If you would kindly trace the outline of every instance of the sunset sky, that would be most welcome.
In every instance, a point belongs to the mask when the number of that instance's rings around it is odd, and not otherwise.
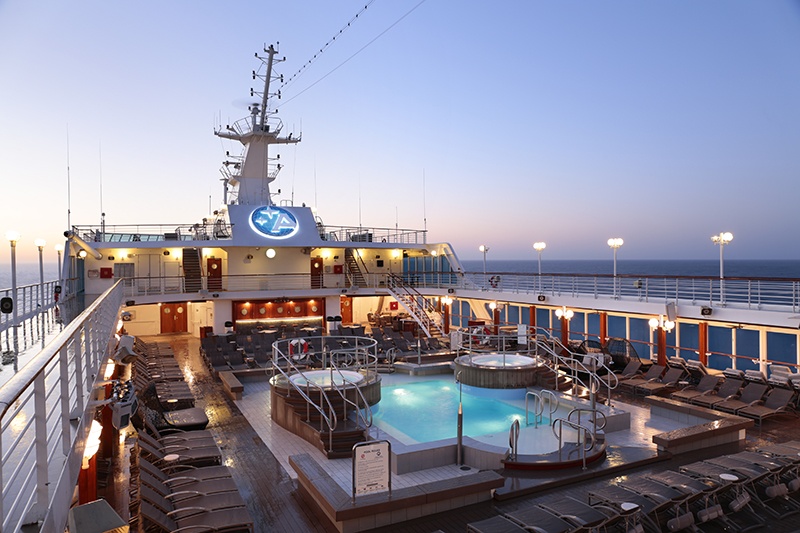
[[[451,241],[462,259],[480,259],[479,244],[489,245],[493,259],[534,259],[533,241],[546,241],[548,257],[558,259],[609,258],[608,237],[624,238],[619,259],[715,259],[720,253],[709,237],[727,230],[735,236],[724,252],[730,259],[800,259],[800,2],[789,0],[556,1],[392,0],[263,2],[255,1],[84,2],[0,0],[0,169],[4,210],[0,235],[13,228],[21,234],[17,257],[26,262],[36,258],[35,238],[46,238],[50,255],[70,223],[97,225],[104,210],[107,224],[187,224],[200,220],[223,200],[219,170],[227,149],[238,154],[238,146],[214,137],[213,128],[246,117],[256,53],[273,43],[287,59],[277,68],[287,79],[308,64],[283,90],[279,113],[288,131],[303,132],[301,144],[281,148],[280,198],[315,206],[326,224],[429,229],[428,242]],[[0,265],[8,265],[8,245],[0,246]]]

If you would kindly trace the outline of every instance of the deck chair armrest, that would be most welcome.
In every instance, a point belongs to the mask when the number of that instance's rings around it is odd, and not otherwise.
[[[170,487],[173,482],[197,482],[202,481],[202,479],[189,476],[179,476],[175,477],[170,477],[162,482],[169,487]]]
[[[176,491],[164,496],[165,499],[172,501],[175,497],[190,496],[207,496],[208,494],[203,492],[192,490],[183,490],[181,491]]]
[[[756,400],[747,404],[749,406],[753,406],[762,405],[764,401],[760,400]]]
[[[167,516],[173,519],[178,519],[201,514],[205,514],[211,511],[207,508],[203,507],[190,506],[182,507],[166,513]]]

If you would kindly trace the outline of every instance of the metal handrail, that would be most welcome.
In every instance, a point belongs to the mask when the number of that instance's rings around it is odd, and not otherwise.
[[[122,300],[122,288],[119,281],[106,291],[68,325],[0,389],[0,459],[0,484],[3,488],[0,498],[0,528],[4,531],[20,531],[23,525],[40,522],[39,532],[65,531],[73,490],[76,484],[92,416],[86,413],[94,408],[89,402],[95,384],[103,378],[99,368],[108,358]],[[71,421],[76,417],[80,420],[76,428]]]
[[[515,419],[512,423],[510,427],[509,434],[509,445],[511,449],[511,453],[510,454],[511,458],[516,459],[517,457],[518,446],[518,442],[520,431],[520,424],[518,419]]]
[[[359,383],[351,380],[345,377],[332,358],[331,360],[331,375],[334,369],[339,375],[343,381],[353,386],[364,405],[363,409],[368,414],[365,416],[358,404],[347,398],[346,393],[343,389],[340,389],[339,385],[334,382],[333,378],[331,378],[331,383],[345,404],[352,405],[358,418],[364,425],[366,430],[373,426],[373,417],[371,408],[364,395]],[[346,418],[346,406],[343,414]]]
[[[541,394],[534,391],[528,391],[525,398],[526,426],[529,425],[529,396],[534,397],[534,419],[535,427],[538,427],[538,423],[543,420],[544,404],[544,397],[548,397],[550,398],[549,402],[550,408],[549,418],[552,419],[552,415],[556,412],[559,406],[559,400],[557,396],[554,392],[547,389],[541,389]],[[537,404],[539,408],[537,411]]]
[[[273,349],[274,355],[272,360],[273,376],[274,380],[275,371],[281,374],[285,380],[306,402],[308,408],[312,407],[321,415],[321,422],[324,421],[329,430],[329,436],[328,451],[332,450],[332,442],[333,432],[339,423],[334,409],[322,387],[314,383],[310,380],[306,379],[306,387],[309,389],[318,389],[320,393],[320,399],[324,399],[328,406],[328,411],[331,416],[326,415],[323,409],[302,390],[279,365],[277,361],[282,358],[292,370],[301,375],[303,375],[302,371],[291,362],[290,358],[285,355],[279,346],[280,342],[288,344],[292,339],[282,339],[273,343]],[[307,410],[307,420],[309,419]]]
[[[585,471],[586,467],[586,452],[594,447],[595,443],[595,436],[590,429],[586,427],[563,418],[557,418],[552,423],[553,434],[557,437],[559,444],[559,461],[563,460],[562,454],[563,452],[563,425],[566,424],[571,428],[578,431],[578,439],[577,444],[584,443],[580,447],[582,462],[582,466]],[[586,445],[587,440],[586,438],[587,434],[590,438],[590,445]]]
[[[591,369],[587,367],[580,361],[573,356],[582,354],[575,354],[567,348],[557,339],[551,337],[550,341],[557,347],[569,353],[574,357],[567,358],[561,355],[547,343],[537,340],[538,347],[551,357],[555,365],[562,364],[571,370],[570,378],[573,380],[573,395],[576,391],[576,387],[578,384],[591,391],[596,392],[601,382],[596,372],[597,368]],[[602,362],[599,368],[604,369],[609,373],[614,373]],[[581,373],[587,374],[589,383],[587,384],[580,376]]]
[[[607,423],[607,417],[601,410],[579,407],[575,407],[567,414],[567,420],[572,421],[572,414],[577,412],[578,418],[577,424],[581,424],[581,413],[590,413],[592,416],[592,421],[595,434],[605,428]],[[602,420],[602,422],[598,427],[597,418],[598,414]]]

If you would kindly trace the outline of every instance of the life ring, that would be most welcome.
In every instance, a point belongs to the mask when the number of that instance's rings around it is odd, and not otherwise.
[[[501,280],[501,279],[499,275],[494,275],[489,278],[489,282],[490,284],[493,288],[497,288]]]
[[[308,353],[309,348],[308,343],[305,339],[299,338],[293,340],[289,342],[289,354],[292,355],[296,353]]]

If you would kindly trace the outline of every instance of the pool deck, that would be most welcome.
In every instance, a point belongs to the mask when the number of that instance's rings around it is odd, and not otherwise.
[[[224,394],[220,381],[213,378],[199,360],[199,340],[188,335],[169,335],[156,338],[171,343],[178,359],[194,369],[190,384],[200,407],[205,407],[211,422],[209,426],[218,444],[254,519],[257,531],[306,531],[331,532],[336,530],[297,489],[297,475],[289,463],[289,456],[307,453],[325,468],[341,487],[349,492],[351,484],[351,462],[347,459],[327,460],[316,448],[273,423],[270,416],[269,389],[266,380],[245,379],[242,399],[234,402]],[[382,528],[386,532],[464,532],[467,524],[538,502],[554,501],[568,494],[578,497],[618,476],[634,472],[669,469],[704,458],[735,452],[745,446],[749,449],[764,443],[800,439],[800,425],[780,419],[768,420],[761,428],[747,429],[747,443],[727,445],[674,456],[658,452],[651,437],[676,426],[676,422],[649,416],[649,408],[642,399],[630,398],[632,404],[631,429],[608,434],[609,447],[607,459],[582,470],[515,473],[506,477],[506,487],[497,490],[496,499]],[[455,464],[393,476],[393,487],[404,487],[450,479],[476,472],[460,470]],[[786,521],[769,525],[773,532],[798,532],[797,526]],[[404,378],[384,374],[386,384]],[[428,379],[449,379],[441,374]]]

